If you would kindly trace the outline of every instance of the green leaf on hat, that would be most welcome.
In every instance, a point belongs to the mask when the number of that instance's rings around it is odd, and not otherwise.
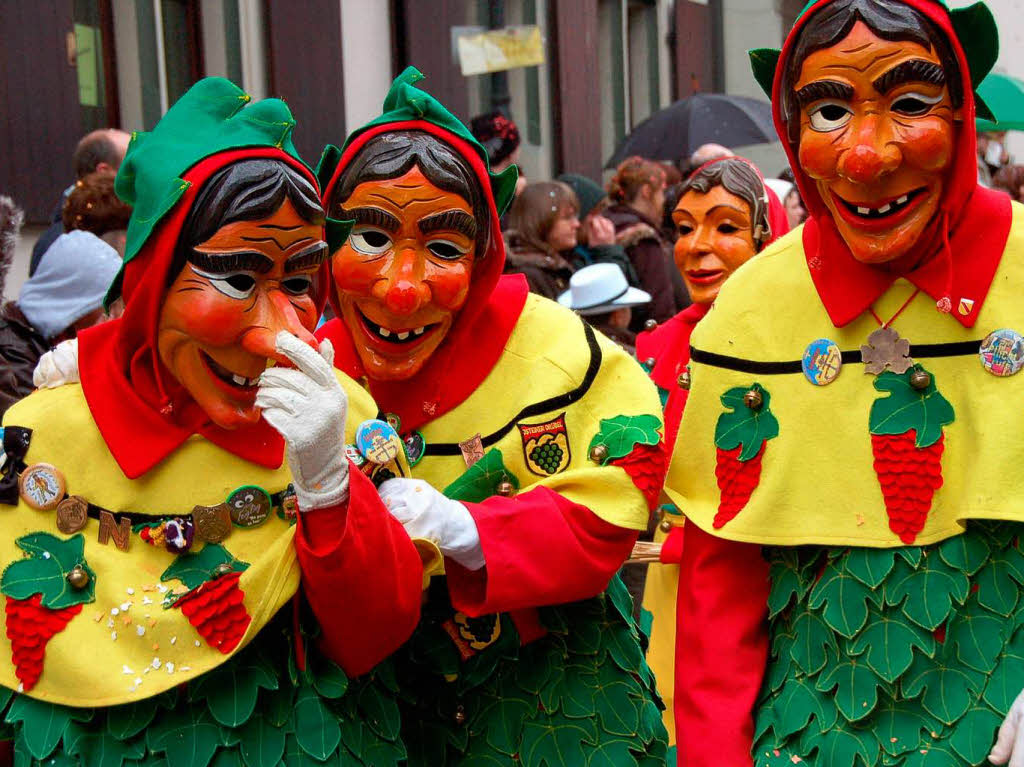
[[[952,567],[963,571],[966,575],[971,576],[976,572],[988,561],[991,551],[990,547],[982,536],[961,534],[945,540],[938,547],[937,551],[942,560]]]
[[[538,722],[526,722],[523,727],[522,746],[520,753],[521,763],[526,767],[575,767],[586,763],[589,747],[598,743],[595,722],[583,719],[569,724]]]
[[[779,423],[770,410],[770,394],[760,384],[755,382],[749,387],[737,387],[729,390],[721,396],[721,403],[730,411],[721,414],[716,424],[715,437],[715,445],[722,450],[731,450],[743,446],[737,460],[748,461],[755,457],[766,440],[776,437],[779,433]],[[761,407],[754,409],[746,406],[744,398],[748,391],[755,391],[761,395],[762,401]]]
[[[936,443],[942,435],[942,427],[955,421],[952,405],[936,390],[934,374],[925,390],[918,390],[912,386],[910,380],[913,373],[925,369],[919,365],[915,365],[902,374],[886,371],[875,378],[874,387],[881,392],[889,392],[889,396],[877,398],[872,405],[869,418],[870,433],[874,435],[901,435],[911,430],[915,432],[915,445],[920,449]]]
[[[781,50],[768,48],[750,50],[748,54],[755,79],[770,100],[773,94],[774,77],[781,54]]]
[[[898,604],[902,601],[902,611],[914,623],[930,631],[935,629],[946,620],[952,610],[953,603],[963,604],[968,595],[969,585],[967,577],[960,571],[947,569],[938,562],[931,567],[912,572],[892,584],[887,590],[887,599],[892,604]]]
[[[859,635],[850,644],[850,652],[855,655],[864,655],[866,661],[875,673],[887,682],[893,682],[909,668],[913,660],[913,651],[915,647],[929,655],[934,654],[935,642],[933,637],[914,625],[885,616],[875,616]]]
[[[248,652],[231,663],[227,663],[201,676],[190,686],[189,697],[194,703],[205,702],[215,720],[228,727],[238,727],[252,716],[257,700],[259,689],[277,689],[278,683],[274,669],[267,664],[258,653]]]
[[[881,585],[894,567],[895,550],[891,549],[884,549],[860,547],[850,549],[845,558],[844,567],[847,572],[866,586],[873,589]]]
[[[503,480],[508,480],[517,490],[520,486],[519,479],[505,466],[500,448],[493,448],[444,489],[444,494],[454,500],[473,503],[477,503],[495,495],[497,485]]]
[[[777,719],[774,729],[779,736],[786,737],[805,730],[815,733],[825,732],[834,725],[837,719],[837,708],[831,700],[816,689],[810,679],[793,677],[788,680],[782,690],[775,712]]]
[[[284,753],[286,735],[283,729],[274,726],[262,717],[254,716],[247,721],[241,729],[240,736],[240,745],[241,753],[247,767],[277,767]]]
[[[845,638],[852,638],[863,627],[868,618],[867,602],[873,598],[871,589],[832,562],[825,570],[820,579],[811,591],[808,603],[811,608],[817,610],[824,606],[822,613],[825,622]]]
[[[954,9],[950,13],[953,27],[968,62],[971,83],[976,90],[997,61],[999,52],[998,27],[990,9],[981,1],[967,7]]]
[[[328,710],[323,701],[311,686],[303,686],[298,691],[294,705],[292,723],[296,738],[301,749],[318,761],[324,761],[334,752],[340,741],[340,729],[335,716]]]
[[[979,690],[976,681],[983,683],[984,679],[972,679],[971,675],[956,667],[937,664],[935,660],[920,655],[902,680],[902,690],[905,696],[914,697],[921,696],[921,703],[926,711],[944,724],[950,725],[959,720],[970,707]]]
[[[221,730],[204,706],[179,706],[175,710],[163,713],[146,731],[146,740],[149,751],[164,752],[168,767],[206,767],[221,743]]]
[[[96,576],[84,557],[84,536],[79,533],[66,540],[45,532],[36,532],[18,538],[15,542],[28,556],[5,567],[0,583],[0,592],[9,597],[22,600],[39,593],[43,607],[55,610],[93,602],[95,598],[95,588]],[[74,567],[81,565],[89,576],[89,584],[84,588],[75,588],[68,582],[67,577]]]
[[[207,543],[198,553],[190,552],[180,555],[173,562],[161,575],[161,581],[178,580],[191,590],[214,578],[218,567],[223,564],[230,564],[232,572],[240,572],[248,569],[249,564],[234,557],[220,544],[211,544]]]
[[[856,657],[839,658],[834,660],[820,675],[816,683],[816,688],[832,697],[840,712],[847,721],[854,722],[874,712],[878,699],[878,689],[883,683],[864,661]],[[828,760],[829,765],[834,763]]]
[[[922,739],[921,731],[930,732],[928,719],[900,703],[887,699],[879,704],[877,717],[875,721],[874,733],[883,750],[891,756],[897,756],[922,747],[928,743]]]
[[[657,445],[661,438],[658,430],[662,427],[661,419],[654,415],[643,414],[636,416],[627,416],[621,415],[601,420],[598,433],[591,440],[588,451],[601,444],[608,449],[608,457],[602,462],[603,466],[611,461],[629,455],[636,445]]]
[[[981,706],[974,708],[963,717],[956,726],[949,740],[952,747],[968,764],[975,765],[981,764],[986,761],[986,757],[994,744],[997,731],[1003,718],[989,709]]]
[[[20,693],[14,698],[4,720],[9,724],[22,723],[21,738],[32,757],[42,760],[49,756],[60,741],[72,719],[73,709],[37,700]]]
[[[64,735],[64,749],[67,754],[77,756],[81,767],[120,767],[127,760],[139,759],[145,754],[145,746],[143,740],[121,740],[115,737],[108,731],[99,731],[71,722]]]
[[[818,614],[801,606],[800,612],[792,624],[792,630],[795,636],[790,652],[792,658],[806,674],[811,675],[818,673],[826,665],[830,650],[834,657],[839,652],[833,631]]]
[[[1003,632],[1006,622],[989,614],[974,614],[960,613],[951,620],[947,628],[946,643],[955,650],[956,658],[965,665],[983,673],[987,673],[993,670],[1003,646]]]

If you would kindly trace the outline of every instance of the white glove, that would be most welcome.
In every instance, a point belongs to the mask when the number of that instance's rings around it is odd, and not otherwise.
[[[348,498],[348,462],[344,454],[344,439],[347,408],[347,396],[333,373],[334,349],[327,339],[320,344],[319,353],[292,334],[282,331],[275,338],[276,351],[286,356],[297,369],[278,367],[267,369],[260,377],[260,384],[255,403],[263,412],[263,417],[284,437],[299,509],[303,511],[337,505]]]
[[[485,564],[478,531],[471,515],[463,504],[448,498],[424,480],[397,478],[388,480],[380,485],[379,494],[391,514],[402,524],[411,538],[427,539],[436,543],[442,554],[453,559],[467,569],[478,570]]]
[[[997,740],[988,758],[991,763],[998,765],[1006,764],[1009,759],[1009,767],[1024,767],[1024,726],[1021,721],[1024,717],[1024,690],[1016,698],[998,731]]]
[[[61,342],[53,349],[42,355],[38,362],[33,374],[33,383],[38,388],[54,388],[67,384],[80,382],[78,359],[78,342],[76,338]]]

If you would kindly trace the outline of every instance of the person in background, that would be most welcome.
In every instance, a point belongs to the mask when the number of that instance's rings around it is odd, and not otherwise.
[[[522,273],[526,277],[530,291],[554,300],[568,287],[573,268],[568,259],[578,242],[580,203],[569,185],[557,181],[530,184],[514,199],[508,214],[508,228],[505,233],[508,246],[507,260],[504,270],[506,274]]]
[[[24,219],[24,213],[13,201],[10,197],[0,195],[0,297],[4,294],[6,277],[11,265],[20,232]]]
[[[66,232],[81,230],[94,234],[123,255],[128,223],[133,208],[117,197],[114,188],[116,173],[108,168],[94,172],[77,181],[68,195],[62,215],[62,222]]]
[[[665,173],[660,164],[634,155],[623,161],[607,185],[608,195],[613,204],[603,214],[615,224],[617,243],[623,246],[639,278],[639,287],[652,295],[651,305],[635,313],[630,328],[638,332],[649,318],[661,323],[673,316],[678,310],[672,286],[672,269],[668,253],[668,246],[659,230],[665,196]]]
[[[517,196],[527,187],[527,180],[521,169],[517,165],[520,153],[521,138],[516,124],[498,110],[472,118],[470,125],[471,134],[485,147],[491,173],[498,174],[515,164],[519,172],[515,192]]]
[[[73,154],[72,161],[76,181],[98,170],[116,172],[124,158],[131,136],[123,130],[111,129],[101,129],[89,133],[80,140]],[[57,238],[66,231],[62,221],[62,215],[67,198],[74,188],[73,184],[64,191],[51,217],[50,225],[39,238],[33,247],[30,263],[29,274],[34,274],[44,254]]]
[[[1012,199],[1018,202],[1024,202],[1024,165],[1018,165],[1006,165],[999,169],[992,180],[992,188],[1007,192]]]
[[[639,278],[623,248],[615,242],[615,226],[602,212],[607,205],[607,200],[603,189],[588,177],[577,174],[566,173],[559,176],[557,180],[569,186],[575,194],[580,206],[579,215],[581,224],[578,234],[578,243],[569,260],[572,266],[577,269],[591,264],[609,262],[617,264],[624,274],[630,286],[639,287]]]
[[[699,146],[681,166],[682,175],[687,178],[697,169],[703,165],[713,160],[733,156],[733,151],[722,145],[714,143],[708,143]]]
[[[993,186],[995,176],[1001,168],[1010,162],[1010,157],[1005,145],[1006,131],[995,131],[977,133],[977,150],[979,181],[987,186]]]
[[[571,276],[568,290],[558,296],[558,302],[583,317],[586,322],[615,342],[629,354],[633,355],[636,335],[629,330],[633,307],[645,305],[650,302],[651,296],[646,292],[630,286],[621,269],[615,263],[597,263],[580,268]]]
[[[667,322],[637,337],[637,355],[657,386],[665,405],[666,442],[673,445],[688,392],[689,338],[695,326],[708,313],[721,288],[734,272],[770,243],[789,230],[780,199],[766,186],[758,169],[745,159],[731,157],[712,161],[697,169],[684,183],[672,218],[679,234],[674,250],[674,264],[686,283],[693,303]],[[672,506],[662,508],[662,519],[655,540],[663,543],[660,563],[649,566],[644,606],[654,615],[648,656],[666,703],[665,722],[674,743],[673,681],[676,646],[676,604],[680,557],[684,541],[680,512]]]
[[[59,342],[75,337],[79,331],[103,321],[107,318],[103,308],[103,299],[121,265],[121,258],[112,247],[90,232],[78,230],[61,235],[47,252],[48,256],[23,286],[17,300],[8,302],[0,310],[0,417],[14,403],[33,391],[33,372],[41,356]]]

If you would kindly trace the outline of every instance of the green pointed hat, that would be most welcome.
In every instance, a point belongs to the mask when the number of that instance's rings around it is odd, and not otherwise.
[[[969,68],[970,80],[974,89],[976,114],[982,119],[992,119],[992,112],[978,93],[978,87],[994,65],[998,56],[998,30],[994,17],[983,1],[964,8],[949,9],[945,0],[928,0],[942,7],[949,14],[957,40],[963,51]],[[755,80],[771,99],[775,74],[782,52],[777,49],[764,48],[748,51]],[[811,8],[819,4],[820,0],[810,0],[801,12],[794,26],[798,25]]]
[[[503,213],[513,199],[519,170],[513,164],[497,175],[490,173],[487,152],[465,125],[433,96],[417,87],[415,83],[424,79],[424,75],[413,66],[409,66],[393,82],[384,101],[382,114],[349,135],[341,150],[332,145],[326,146],[316,172],[322,188],[325,191],[345,150],[361,134],[376,127],[392,123],[423,120],[446,130],[469,144],[479,155],[489,175],[491,188],[499,216]]]
[[[199,81],[173,105],[150,132],[134,133],[115,181],[115,194],[134,208],[128,225],[124,265],[136,257],[157,226],[191,185],[181,177],[203,159],[228,150],[251,148],[277,148],[301,163],[291,137],[295,122],[287,105],[279,99],[268,99],[246,106],[252,98],[230,81],[222,78],[210,77]],[[108,303],[120,294],[124,270],[123,265],[107,295]]]

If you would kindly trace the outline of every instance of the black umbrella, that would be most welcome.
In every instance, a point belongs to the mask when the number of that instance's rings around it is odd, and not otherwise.
[[[651,115],[623,139],[605,167],[612,168],[629,156],[638,155],[648,159],[676,161],[690,156],[697,148],[706,143],[715,143],[731,147],[773,142],[778,140],[773,123],[770,104],[756,99],[722,94],[702,93],[679,100]]]

